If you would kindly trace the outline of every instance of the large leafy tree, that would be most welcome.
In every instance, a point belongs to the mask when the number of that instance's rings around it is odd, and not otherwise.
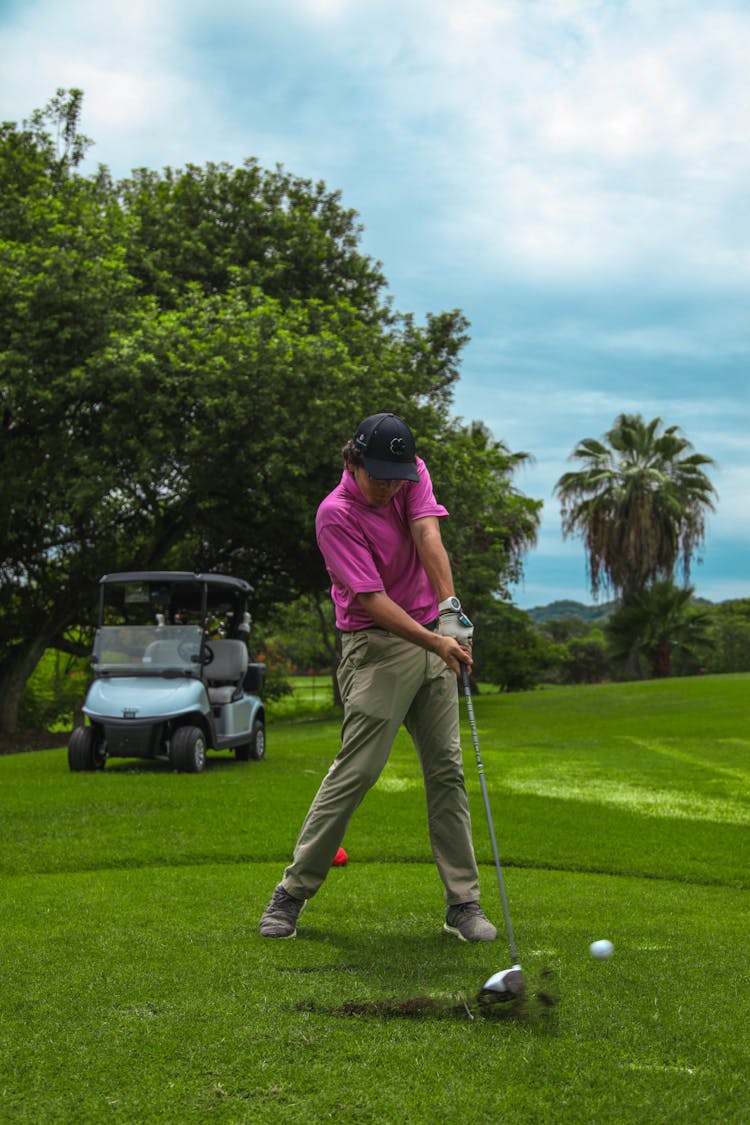
[[[116,195],[133,222],[127,252],[130,269],[143,291],[155,295],[161,307],[172,307],[187,289],[197,285],[204,294],[221,293],[237,285],[258,289],[282,302],[300,300],[327,303],[343,299],[363,319],[373,324],[397,318],[383,299],[385,280],[379,265],[359,250],[361,229],[356,212],[342,207],[340,193],[277,168],[273,171],[262,169],[254,159],[247,159],[239,169],[226,164],[190,165],[181,170],[166,169],[160,173],[141,168],[115,186]]]
[[[707,670],[713,672],[743,672],[750,671],[750,599],[735,599],[710,607],[710,647],[704,658],[704,664]]]
[[[358,217],[324,186],[248,162],[239,169],[218,165],[159,173],[142,170],[116,185],[105,168],[86,178],[77,171],[87,143],[79,134],[80,91],[63,92],[21,127],[9,122],[0,127],[0,188],[5,204],[0,217],[0,686],[0,729],[13,729],[21,688],[45,647],[63,644],[66,627],[86,618],[99,574],[119,568],[177,567],[230,570],[254,584],[258,606],[323,591],[327,579],[313,538],[315,508],[340,474],[340,447],[360,416],[389,408],[408,416],[425,445],[463,450],[455,464],[443,457],[447,487],[474,521],[462,549],[475,588],[499,589],[516,568],[535,531],[537,505],[512,489],[514,454],[480,434],[454,426],[449,414],[467,324],[458,310],[427,317],[423,326],[391,309],[380,267],[360,252]]]
[[[554,489],[561,502],[563,535],[580,535],[585,545],[593,595],[597,596],[601,588],[611,590],[628,604],[654,580],[671,580],[679,567],[687,583],[693,555],[704,540],[706,514],[714,509],[715,490],[706,471],[715,464],[711,457],[698,453],[677,426],[664,427],[660,417],[646,423],[640,414],[621,414],[601,441],[589,437],[580,442],[571,455],[582,468],[562,474]]]
[[[556,646],[545,639],[526,613],[514,606],[496,599],[488,602],[473,617],[476,628],[474,644],[474,676],[478,679],[490,681],[504,691],[529,690],[537,684],[554,660]]]
[[[477,421],[466,424],[453,420],[436,433],[433,429],[418,446],[428,462],[437,494],[451,515],[441,526],[463,602],[472,613],[487,607],[498,598],[508,600],[510,584],[521,579],[523,555],[536,540],[542,502],[528,498],[516,486],[514,478],[519,469],[529,462],[530,454],[523,452],[512,452],[505,443],[496,440],[484,424]]]
[[[82,606],[81,593],[99,571],[99,539],[86,533],[86,523],[111,451],[99,438],[103,416],[102,397],[86,376],[85,363],[126,321],[133,302],[133,286],[124,262],[121,217],[100,177],[84,179],[73,174],[87,146],[76,130],[81,106],[80,91],[58,95],[45,114],[36,114],[22,129],[7,123],[0,126],[0,292],[0,730],[13,725],[20,691],[42,652]],[[48,117],[55,122],[52,133],[43,128]]]

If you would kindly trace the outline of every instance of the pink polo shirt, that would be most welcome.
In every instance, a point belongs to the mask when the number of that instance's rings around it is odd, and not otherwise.
[[[435,500],[429,473],[423,460],[417,456],[416,464],[420,479],[418,483],[407,481],[386,506],[377,508],[367,504],[351,472],[345,469],[339,484],[320,504],[316,519],[317,540],[332,582],[331,595],[335,606],[337,627],[344,631],[352,631],[373,626],[373,621],[356,600],[357,594],[384,591],[414,619],[422,625],[433,621],[438,615],[437,598],[419,558],[410,529],[410,521],[429,516],[445,517],[449,511]]]

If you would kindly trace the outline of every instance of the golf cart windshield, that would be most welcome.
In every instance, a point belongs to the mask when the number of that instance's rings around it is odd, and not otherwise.
[[[124,675],[162,676],[170,672],[176,675],[199,675],[202,629],[196,625],[154,626],[124,625],[103,625],[97,631],[93,655],[96,672]]]
[[[223,575],[205,575],[176,572],[131,572],[104,576],[100,584],[100,603],[99,626],[132,626],[171,627],[202,626],[208,635],[234,637],[244,628],[249,620],[247,613],[247,595],[251,588],[246,582]]]

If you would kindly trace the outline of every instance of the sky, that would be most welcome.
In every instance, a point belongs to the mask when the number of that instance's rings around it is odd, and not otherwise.
[[[511,449],[534,456],[515,481],[522,492],[546,502],[538,543],[526,559],[524,581],[511,589],[515,603],[525,609],[565,598],[592,604],[581,540],[564,540],[554,488],[579,440],[603,436],[621,412],[680,426],[695,448],[718,462],[711,474],[720,498],[691,579],[698,595],[716,602],[750,593],[750,0],[303,0],[0,0],[0,120],[21,121],[49,101],[59,87],[84,89],[82,131],[96,142],[82,171],[106,165],[118,179],[137,167],[157,169],[224,161],[237,166],[250,157],[337,190],[363,223],[362,249],[382,265],[394,306],[417,317],[459,307],[471,323],[453,409],[465,421],[480,419]]]

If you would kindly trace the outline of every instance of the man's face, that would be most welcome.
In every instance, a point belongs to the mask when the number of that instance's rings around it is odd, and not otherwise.
[[[401,480],[384,480],[371,477],[363,467],[357,467],[353,470],[355,480],[364,498],[369,505],[375,507],[382,507],[387,506],[405,482]]]

